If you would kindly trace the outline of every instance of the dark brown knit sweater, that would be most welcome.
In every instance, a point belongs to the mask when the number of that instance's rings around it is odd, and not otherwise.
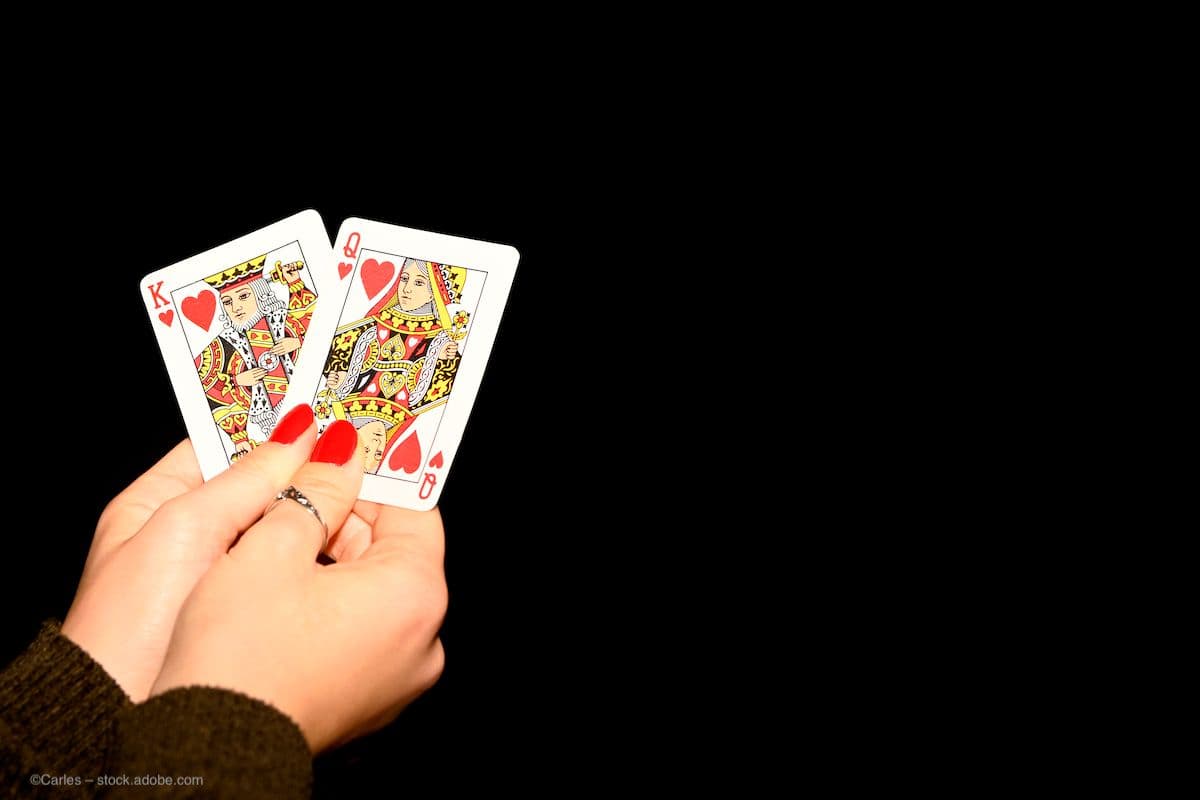
[[[296,798],[311,796],[311,756],[302,734],[293,721],[269,705],[232,691],[200,687],[172,690],[135,706],[97,662],[59,633],[58,624],[48,621],[31,647],[0,674],[0,797],[78,797],[153,798],[157,797]]]

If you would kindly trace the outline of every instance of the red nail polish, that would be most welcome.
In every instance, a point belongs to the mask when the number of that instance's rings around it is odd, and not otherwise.
[[[318,441],[310,457],[310,462],[319,462],[343,465],[349,461],[358,445],[357,431],[352,424],[344,420],[338,420],[327,429]]]
[[[300,405],[290,411],[275,427],[268,441],[284,444],[289,444],[295,441],[313,422],[313,410],[307,405]]]

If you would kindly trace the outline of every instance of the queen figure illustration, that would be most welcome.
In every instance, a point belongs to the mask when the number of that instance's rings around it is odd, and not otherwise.
[[[320,426],[345,418],[355,425],[364,454],[364,471],[375,474],[397,441],[419,415],[441,406],[448,400],[461,359],[458,347],[467,334],[468,312],[460,309],[451,314],[450,307],[460,302],[467,272],[464,268],[407,258],[394,282],[363,318],[337,329],[323,372],[326,382],[312,404]]]

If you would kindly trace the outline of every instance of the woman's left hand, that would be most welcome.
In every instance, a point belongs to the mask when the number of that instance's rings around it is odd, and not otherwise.
[[[317,436],[310,415],[308,427],[291,443],[267,442],[253,449],[208,483],[204,483],[190,441],[185,440],[111,502],[100,517],[76,595],[61,632],[98,661],[136,703],[146,699],[161,667],[179,610],[201,577],[226,553],[238,535],[256,521],[279,490],[306,461]]]

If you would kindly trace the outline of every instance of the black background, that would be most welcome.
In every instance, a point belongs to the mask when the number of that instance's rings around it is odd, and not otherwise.
[[[513,245],[522,253],[517,277],[480,393],[440,503],[446,527],[450,607],[443,634],[448,663],[440,683],[385,730],[316,759],[316,796],[340,795],[356,788],[413,788],[413,784],[531,786],[578,760],[592,762],[580,775],[603,773],[612,758],[586,742],[617,711],[621,685],[646,657],[630,645],[640,621],[623,613],[633,586],[622,570],[635,537],[613,513],[612,499],[638,487],[611,483],[635,424],[610,397],[624,383],[638,322],[616,289],[642,278],[644,266],[606,256],[605,239],[623,219],[580,202],[588,186],[548,177],[534,185],[520,163],[462,177],[439,174],[439,165],[369,172],[267,175],[254,172],[175,174],[161,183],[130,185],[122,166],[93,159],[63,182],[40,180],[8,188],[23,200],[8,232],[10,261],[5,292],[10,479],[5,482],[8,508],[30,509],[27,520],[9,525],[0,664],[21,652],[45,618],[62,618],[69,606],[98,515],[109,499],[187,434],[138,291],[141,276],[309,207],[318,209],[332,238],[345,217],[354,216]]]

